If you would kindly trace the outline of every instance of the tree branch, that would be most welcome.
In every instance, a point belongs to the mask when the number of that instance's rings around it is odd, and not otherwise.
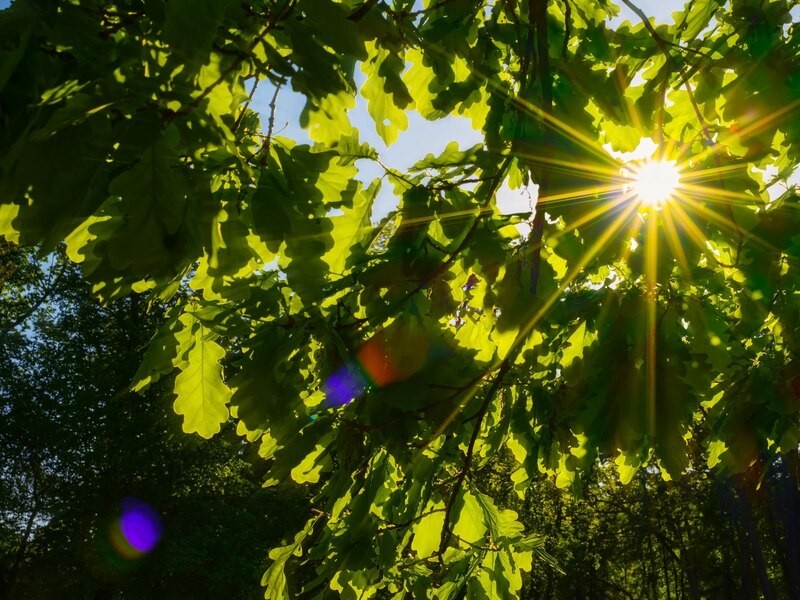
[[[9,332],[25,322],[36,312],[55,290],[56,286],[66,269],[66,259],[62,264],[57,274],[53,275],[52,271],[46,287],[40,294],[38,298],[20,315],[12,322],[4,326],[4,331]]]
[[[552,79],[549,58],[549,43],[547,29],[547,0],[528,0],[529,16],[536,33],[536,47],[538,74],[541,87],[542,101],[542,111],[546,117],[553,115]],[[544,211],[540,201],[549,189],[549,173],[545,168],[539,176],[539,187],[535,214],[531,227],[530,239],[533,243],[531,247],[530,280],[530,292],[535,295],[538,288],[538,281],[540,273],[541,253],[544,224]]]
[[[565,10],[565,30],[564,43],[562,49],[562,57],[565,62],[568,60],[568,49],[569,41],[571,37],[571,4],[570,0],[564,0]]]
[[[464,481],[470,472],[476,443],[479,436],[486,413],[500,386],[501,381],[508,371],[513,362],[511,352],[504,360],[500,367],[496,376],[488,390],[479,410],[476,416],[476,422],[473,428],[463,463],[462,468],[457,475],[444,509],[445,514],[438,552],[440,558],[446,550],[452,534],[450,523],[455,502]]]
[[[419,521],[428,516],[434,514],[445,511],[443,508],[438,508],[421,514],[407,521],[400,523],[393,523],[385,520],[386,525],[377,529],[378,533],[380,533],[391,530],[401,529],[409,526],[418,521]]]
[[[269,105],[270,113],[268,123],[268,130],[261,147],[256,153],[253,158],[261,157],[262,164],[266,164],[266,160],[268,159],[274,128],[275,115],[277,106],[277,98],[282,84],[278,83],[275,87],[275,90]]]

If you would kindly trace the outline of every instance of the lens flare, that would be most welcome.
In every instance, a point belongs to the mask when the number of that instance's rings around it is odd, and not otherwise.
[[[357,362],[352,361],[343,365],[328,377],[323,386],[323,390],[325,394],[325,404],[329,407],[340,407],[348,404],[354,399],[366,391],[370,384],[368,379]]]
[[[161,521],[157,512],[146,503],[135,498],[123,498],[120,517],[112,526],[110,534],[112,544],[118,553],[126,559],[135,559],[151,551],[157,544],[161,536]]]
[[[129,544],[138,551],[144,553],[151,551],[157,543],[160,537],[160,520],[157,513],[145,503],[132,499],[126,499],[123,503],[123,513],[120,519],[120,528]]]
[[[648,207],[661,208],[672,198],[680,183],[679,172],[674,161],[657,161],[649,160],[636,167],[625,169],[623,175],[627,172],[630,182],[628,186],[640,202]]]
[[[410,328],[404,325],[393,324],[386,329],[376,334],[362,345],[353,357],[331,374],[323,385],[326,406],[331,407],[345,406],[369,390],[408,379],[425,367],[431,359],[437,359],[446,355],[446,351],[430,340],[427,333],[419,328]]]

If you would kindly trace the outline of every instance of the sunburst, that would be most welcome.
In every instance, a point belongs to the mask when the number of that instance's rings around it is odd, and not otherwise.
[[[634,166],[623,167],[622,174],[626,181],[625,187],[631,191],[634,199],[646,208],[660,209],[668,202],[674,198],[680,187],[680,173],[675,161],[658,160],[649,160]]]

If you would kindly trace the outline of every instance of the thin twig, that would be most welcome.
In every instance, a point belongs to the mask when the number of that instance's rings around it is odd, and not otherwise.
[[[274,129],[274,125],[278,94],[281,88],[281,84],[277,84],[273,95],[269,105],[270,111],[268,122],[267,134],[260,148],[253,158],[261,157],[262,163],[265,163],[268,158]]]
[[[378,528],[378,534],[385,531],[401,529],[409,526],[416,522],[421,520],[426,517],[444,511],[444,508],[438,508],[421,514],[407,521],[400,523],[393,523],[385,520],[386,525]]]
[[[252,101],[260,80],[256,77],[255,79],[247,100],[244,104],[232,128],[232,132],[235,133],[238,129],[246,112],[250,105]]]
[[[666,104],[666,96],[669,85],[669,77],[667,73],[665,73],[661,90],[661,99],[657,115],[657,144],[660,150],[664,147],[664,116]]]
[[[5,332],[10,332],[27,321],[44,303],[51,295],[55,290],[62,276],[66,273],[67,261],[63,261],[57,273],[54,270],[54,266],[51,266],[51,271],[46,285],[37,298],[26,310],[13,321],[4,326]]]

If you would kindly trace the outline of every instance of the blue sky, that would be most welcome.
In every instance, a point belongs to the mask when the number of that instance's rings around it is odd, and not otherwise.
[[[451,116],[435,121],[426,121],[414,111],[409,112],[409,128],[401,133],[398,142],[387,148],[375,131],[374,124],[366,109],[366,102],[359,96],[356,107],[349,113],[351,122],[359,131],[362,139],[377,149],[384,163],[401,171],[429,153],[440,154],[449,141],[456,141],[462,149],[483,141],[482,133],[473,130],[467,118]],[[311,143],[306,133],[299,125],[299,115],[305,103],[304,97],[287,89],[282,89],[279,94],[275,119],[275,132],[303,143]],[[498,206],[505,212],[523,212],[531,209],[532,198],[535,199],[535,189],[512,190],[503,187],[498,194]],[[683,8],[683,2],[679,0],[638,0],[635,4],[659,23],[672,22],[672,13]],[[253,108],[262,114],[262,120],[265,125],[274,88],[266,82],[262,82],[254,99]],[[389,186],[384,186],[377,200],[372,220],[377,221],[396,206],[397,199],[393,197]],[[358,163],[361,179],[367,181],[384,173],[380,167],[362,160]],[[609,22],[609,26],[615,27],[625,21],[638,22],[639,18],[619,1],[621,8],[619,15]]]

